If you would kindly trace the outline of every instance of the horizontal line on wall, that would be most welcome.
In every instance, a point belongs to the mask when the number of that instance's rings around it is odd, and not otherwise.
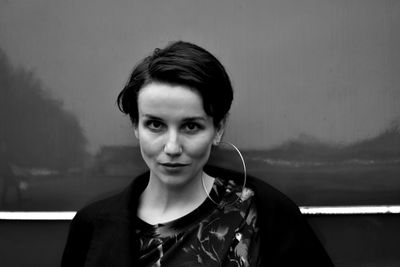
[[[369,206],[308,206],[300,207],[302,214],[309,215],[349,215],[380,214],[400,214],[400,205],[382,205],[374,206]]]
[[[400,205],[380,205],[378,206],[304,206],[300,207],[302,214],[307,215],[365,215],[372,214],[370,215],[379,214],[400,214]],[[0,211],[0,220],[72,220],[76,213],[75,211],[60,211],[62,212],[54,211]]]
[[[55,211],[2,211],[0,213],[0,220],[72,220],[76,213],[75,211],[61,211],[63,212]]]

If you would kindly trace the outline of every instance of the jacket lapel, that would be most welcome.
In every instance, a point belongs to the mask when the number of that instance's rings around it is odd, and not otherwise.
[[[99,215],[94,221],[93,225],[94,229],[93,238],[88,254],[85,267],[117,266],[135,266],[134,262],[137,257],[138,246],[137,239],[134,233],[137,210],[139,202],[139,197],[147,185],[149,175],[146,173],[135,179],[124,191],[119,194],[105,207],[104,207]]]

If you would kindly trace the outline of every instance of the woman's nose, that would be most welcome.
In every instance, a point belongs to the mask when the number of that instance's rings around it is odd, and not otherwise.
[[[167,141],[164,148],[164,152],[169,155],[174,156],[178,155],[182,153],[182,147],[179,141],[179,138],[177,134],[173,132],[169,134]]]

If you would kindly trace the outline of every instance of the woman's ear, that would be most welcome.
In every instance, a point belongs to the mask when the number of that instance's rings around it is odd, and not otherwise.
[[[221,121],[216,128],[216,133],[213,142],[214,145],[218,145],[220,143],[224,133],[226,124],[226,120],[225,118],[221,120]]]
[[[139,123],[135,123],[133,124],[134,132],[134,133],[137,139],[139,139],[138,124]]]

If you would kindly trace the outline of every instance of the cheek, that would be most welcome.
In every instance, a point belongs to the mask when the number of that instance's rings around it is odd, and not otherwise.
[[[159,145],[158,146],[156,141],[155,143],[154,137],[153,139],[146,131],[139,131],[138,134],[140,149],[143,157],[149,158],[154,157],[158,155],[160,150]]]
[[[204,158],[208,159],[210,152],[212,144],[212,139],[208,137],[206,138],[201,138],[197,140],[193,140],[189,142],[188,141],[187,147],[185,150],[188,155],[194,159],[204,159]]]

